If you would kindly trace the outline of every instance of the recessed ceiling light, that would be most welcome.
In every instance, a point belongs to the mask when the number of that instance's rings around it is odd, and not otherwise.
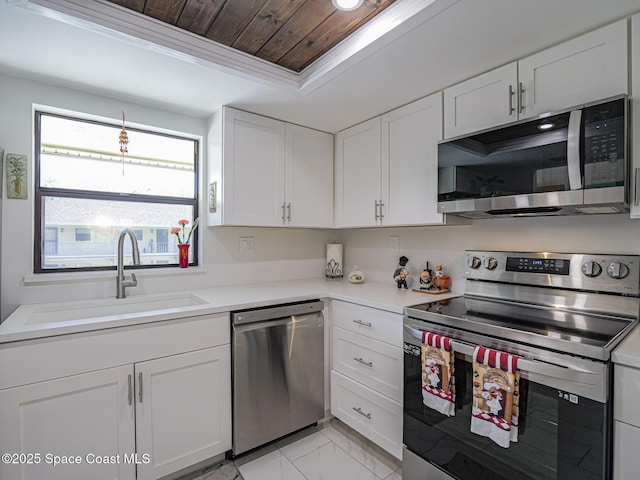
[[[354,10],[358,8],[363,4],[363,0],[332,0],[332,2],[337,9],[344,11],[350,11]]]

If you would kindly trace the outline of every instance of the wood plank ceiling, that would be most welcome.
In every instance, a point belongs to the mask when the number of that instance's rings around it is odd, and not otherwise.
[[[365,0],[362,6],[355,10],[348,12],[337,10],[330,0],[107,0],[111,2],[188,31],[263,59],[299,73],[346,37],[382,11],[396,0]]]

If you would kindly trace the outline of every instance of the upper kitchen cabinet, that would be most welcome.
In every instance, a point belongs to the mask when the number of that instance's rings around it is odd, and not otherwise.
[[[444,92],[445,137],[450,138],[522,119],[527,118],[628,92],[627,43],[627,20],[622,20],[550,48],[515,62],[448,88]]]
[[[437,213],[437,143],[442,137],[442,96],[440,92],[338,133],[336,137],[336,227],[361,227],[436,224],[442,223],[443,216]]]
[[[631,135],[632,145],[632,180],[631,197],[629,203],[632,218],[640,218],[640,134]],[[632,96],[631,105],[631,123],[636,126],[640,125],[640,48],[632,48],[631,53],[631,76],[632,80],[631,91]],[[632,40],[632,45],[636,46],[640,45],[640,14],[636,14],[632,18],[631,26],[632,28],[631,36]],[[638,127],[634,128],[638,133]]]
[[[333,227],[333,139],[332,135],[246,112],[224,107],[221,115],[215,116],[209,130],[209,190],[208,225],[323,227]]]
[[[285,177],[285,224],[294,227],[310,227],[328,228],[333,226],[333,168],[334,164],[333,151],[334,135],[291,124],[286,124]]]
[[[338,133],[336,137],[335,207],[336,227],[363,227],[374,226],[380,224],[379,213],[381,198],[381,120],[379,116],[370,120],[347,129]]]

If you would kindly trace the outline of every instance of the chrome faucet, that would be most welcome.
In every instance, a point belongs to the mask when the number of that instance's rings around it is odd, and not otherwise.
[[[118,242],[117,287],[116,299],[125,298],[125,287],[133,287],[137,286],[137,280],[135,274],[132,273],[130,278],[127,278],[124,274],[124,260],[123,258],[124,236],[129,235],[132,245],[132,253],[134,265],[140,265],[140,259],[137,241],[135,234],[130,228],[125,228],[120,234]]]

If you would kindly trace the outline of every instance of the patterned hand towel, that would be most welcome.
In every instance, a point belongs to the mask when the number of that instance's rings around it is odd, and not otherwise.
[[[477,346],[474,351],[473,374],[473,402],[471,424],[471,432],[490,438],[497,444],[504,448],[508,448],[511,442],[517,442],[519,406],[519,385],[520,375],[516,365],[519,357],[483,347]]]
[[[450,338],[423,331],[421,352],[422,368],[422,393],[424,405],[448,416],[453,416],[455,412],[454,371],[454,354],[451,348],[451,342]]]

